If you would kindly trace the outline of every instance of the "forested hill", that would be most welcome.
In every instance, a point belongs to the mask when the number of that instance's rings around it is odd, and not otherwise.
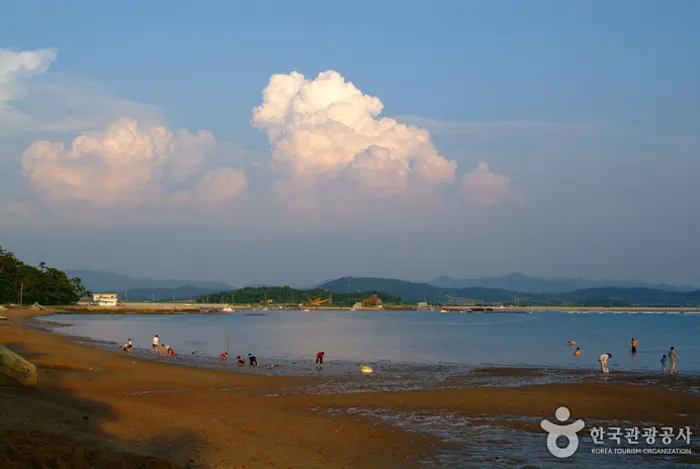
[[[22,304],[29,304],[38,303],[42,305],[62,305],[73,304],[80,299],[83,295],[88,293],[79,278],[69,278],[63,271],[50,267],[43,263],[36,267],[24,263],[13,255],[14,254],[0,247],[0,304],[14,304],[19,303],[21,298]]]
[[[513,301],[514,297],[525,294],[507,290],[486,288],[468,288],[464,289],[435,287],[427,283],[410,282],[396,279],[388,279],[367,277],[363,278],[346,277],[324,283],[317,288],[338,292],[346,292],[372,290],[380,290],[401,298],[408,303],[415,303],[425,301],[433,303],[447,303],[451,297],[467,298],[487,302],[494,302]]]
[[[377,295],[385,304],[396,304],[401,302],[400,298],[385,292],[372,290],[337,293],[321,288],[305,290],[296,289],[288,286],[278,287],[248,287],[230,291],[207,294],[198,299],[203,302],[249,304],[259,304],[265,301],[275,304],[297,304],[311,302],[316,299],[331,299],[330,305],[338,306],[351,306],[373,295]]]
[[[646,288],[621,288],[615,287],[582,289],[558,293],[535,293],[489,288],[472,287],[466,288],[443,288],[424,283],[409,282],[395,279],[346,277],[322,283],[318,288],[338,292],[350,292],[360,290],[374,290],[383,291],[401,298],[408,303],[423,301],[438,303],[469,300],[488,303],[495,302],[510,304],[516,303],[522,305],[570,305],[593,306],[693,306],[700,305],[700,290],[683,292]]]

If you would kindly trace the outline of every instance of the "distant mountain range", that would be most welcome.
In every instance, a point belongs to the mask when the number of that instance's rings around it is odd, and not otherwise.
[[[154,290],[163,289],[178,289],[185,286],[211,292],[218,291],[230,290],[234,287],[224,282],[216,282],[192,280],[161,279],[143,278],[136,278],[126,275],[104,272],[88,270],[66,270],[68,277],[77,277],[81,279],[84,286],[89,290],[96,293],[122,293],[136,289],[146,289],[150,292],[148,298],[151,298]]]
[[[580,278],[569,279],[565,278],[543,278],[531,276],[520,273],[513,273],[502,276],[496,277],[487,277],[468,279],[462,279],[445,276],[440,276],[432,280],[430,284],[437,287],[446,288],[469,288],[474,287],[493,288],[532,293],[562,293],[582,289],[615,287],[620,288],[644,288],[680,292],[689,292],[697,289],[699,287],[687,286],[677,286],[665,284],[656,284],[635,280],[592,280]]]
[[[444,288],[425,283],[410,282],[394,279],[345,277],[323,283],[319,288],[338,293],[365,291],[382,291],[394,296],[402,298],[406,303],[414,303],[424,301],[435,303],[490,303],[495,302],[509,304],[534,305],[633,306],[688,306],[700,304],[700,289],[688,292],[646,288],[630,288],[610,287],[579,289],[566,292],[536,293],[496,288],[478,287],[456,288]]]
[[[345,277],[323,283],[318,288],[337,293],[349,293],[379,291],[401,298],[408,303],[424,301],[435,303],[456,303],[463,302],[520,304],[525,305],[599,305],[622,306],[632,305],[665,306],[679,306],[700,305],[700,290],[689,286],[656,285],[634,280],[618,281],[575,279],[546,279],[514,273],[502,277],[467,279],[456,279],[444,276],[434,279],[431,283],[409,282],[397,279]],[[87,270],[67,270],[69,277],[79,277],[90,292],[117,293],[122,300],[139,301],[190,300],[213,293],[230,291],[234,289],[228,283],[191,280],[136,278],[125,275]]]

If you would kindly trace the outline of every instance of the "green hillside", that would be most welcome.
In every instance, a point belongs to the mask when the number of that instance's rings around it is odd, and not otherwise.
[[[700,290],[686,292],[644,288],[622,288],[616,287],[580,289],[561,293],[533,293],[491,288],[476,287],[462,288],[443,288],[424,283],[409,282],[395,279],[344,277],[321,284],[318,288],[338,292],[344,292],[360,290],[368,290],[383,291],[400,298],[408,304],[423,301],[434,303],[443,303],[471,301],[478,303],[498,303],[526,305],[573,306],[615,306],[619,307],[638,306],[672,306],[683,307],[700,305]]]
[[[229,291],[207,294],[199,298],[199,302],[248,304],[260,304],[267,300],[275,304],[285,304],[296,305],[300,303],[305,303],[317,298],[326,299],[332,296],[332,306],[351,306],[372,295],[377,295],[385,304],[397,304],[401,302],[400,298],[390,294],[376,290],[337,293],[324,288],[309,289],[305,290],[297,289],[287,286],[282,287],[250,287]]]
[[[0,304],[17,304],[21,299],[22,304],[29,304],[38,303],[42,305],[62,305],[73,304],[79,300],[87,291],[79,278],[69,278],[65,272],[48,266],[42,262],[37,267],[26,264],[14,256],[14,254],[0,247]]]

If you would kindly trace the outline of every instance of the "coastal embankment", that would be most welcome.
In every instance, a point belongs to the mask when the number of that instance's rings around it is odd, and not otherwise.
[[[132,354],[98,349],[41,329],[31,316],[61,312],[60,308],[42,311],[10,307],[0,327],[0,343],[36,364],[40,379],[36,388],[0,387],[0,467],[10,469],[31,467],[134,468],[297,468],[301,469],[332,468],[360,469],[391,468],[552,467],[557,461],[548,452],[539,422],[544,418],[552,420],[557,406],[566,404],[572,411],[572,416],[607,427],[656,426],[697,428],[700,411],[700,396],[687,391],[700,387],[699,377],[635,376],[603,381],[598,373],[572,372],[577,381],[530,385],[528,379],[541,374],[541,370],[492,367],[473,371],[474,376],[488,377],[493,383],[487,386],[465,384],[458,379],[447,389],[334,393],[334,381],[324,377],[271,376],[262,368],[238,372],[173,364],[166,356],[143,360]],[[660,461],[608,459],[617,465],[606,466],[600,458],[592,462],[590,450],[581,452],[578,467],[625,467],[659,467]],[[421,425],[439,420],[451,431],[462,429],[474,433],[446,437],[440,433],[421,432]],[[670,458],[682,467],[700,462],[697,446],[693,446],[694,455]],[[521,380],[523,385],[497,386],[498,379]],[[339,380],[383,379],[379,376],[366,377],[360,374]],[[458,461],[446,462],[449,455],[458,457]]]
[[[232,308],[236,310],[259,310],[259,305],[243,304],[217,303],[193,303],[171,302],[121,302],[115,306],[101,306],[82,304],[68,306],[57,311],[57,313],[65,312],[76,313],[85,312],[92,313],[96,312],[106,314],[123,313],[127,312],[148,313],[196,312],[214,310],[221,310],[225,308]],[[351,307],[327,306],[321,307],[309,307],[309,309],[332,310],[350,310]],[[288,309],[297,310],[300,308],[295,305],[271,305],[269,309]]]
[[[248,304],[203,303],[160,302],[121,302],[116,306],[72,305],[55,311],[59,313],[88,313],[111,314],[137,313],[142,314],[161,314],[220,310],[230,307],[238,311],[258,310],[260,305]],[[473,307],[476,312],[485,314],[494,313],[507,313],[553,311],[574,311],[597,312],[613,311],[626,312],[651,312],[655,311],[700,312],[700,307],[600,307],[546,306],[507,306],[499,307],[467,306],[444,306],[448,312],[469,312]],[[351,307],[324,305],[317,307],[307,307],[311,310],[350,311]],[[301,310],[297,305],[269,305],[268,309],[278,309]],[[370,311],[382,311],[386,308],[378,307],[362,307],[357,310]],[[399,307],[393,306],[385,310],[399,310]],[[406,305],[406,310],[415,309],[414,306]],[[484,308],[489,308],[485,312]]]

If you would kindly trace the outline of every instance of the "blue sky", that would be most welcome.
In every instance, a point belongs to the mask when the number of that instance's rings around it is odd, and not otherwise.
[[[56,48],[56,56],[47,71],[24,82],[25,92],[11,101],[15,109],[31,109],[36,119],[66,109],[106,125],[118,117],[111,102],[124,101],[123,110],[140,123],[153,118],[174,131],[207,129],[217,141],[211,167],[221,163],[244,171],[247,182],[245,209],[208,244],[224,250],[228,239],[252,237],[249,246],[212,271],[204,260],[188,269],[154,258],[119,256],[108,269],[131,274],[205,276],[235,282],[307,282],[348,274],[400,276],[418,280],[441,274],[468,276],[501,274],[516,270],[551,276],[632,277],[700,285],[700,260],[691,237],[678,232],[700,229],[700,210],[694,202],[700,159],[700,61],[698,57],[700,4],[693,1],[560,2],[562,1],[404,2],[202,2],[5,2],[0,17],[0,47],[14,51]],[[272,200],[277,173],[263,171],[273,152],[264,129],[251,127],[252,109],[263,102],[261,94],[272,75],[297,71],[310,80],[325,70],[335,70],[365,94],[378,97],[385,107],[381,113],[429,130],[438,154],[457,163],[456,185],[481,161],[488,162],[488,171],[509,178],[508,188],[484,176],[468,190],[512,202],[475,209],[454,205],[454,190],[435,202],[441,210],[415,208],[416,200],[397,205],[394,229],[334,230],[306,221],[291,238],[278,226],[270,241],[285,252],[260,267],[251,251],[265,251],[239,222],[259,223],[289,211]],[[22,152],[35,140],[69,141],[89,129],[65,124],[62,132],[22,129],[7,136],[0,160],[0,178],[10,190],[0,191],[0,201],[25,203],[44,213],[65,210],[53,192],[51,206],[43,208],[35,181],[20,177]],[[39,228],[14,221],[3,242],[31,259],[50,260],[66,268],[99,266],[91,258],[54,253],[36,232]],[[323,261],[304,261],[305,240],[336,253],[352,239],[358,250],[377,254],[381,266],[369,267],[350,254]],[[68,245],[79,239],[95,254],[112,242],[113,228],[86,228],[75,221],[65,235]],[[133,221],[130,233],[148,244],[181,249],[168,235],[170,228],[155,228]],[[83,112],[78,107],[80,89],[97,88],[87,101],[105,103]],[[195,245],[203,242],[197,225],[180,225]],[[51,111],[39,95],[41,85],[53,85]],[[337,214],[357,202],[340,197],[329,210]],[[430,253],[421,265],[403,259],[418,251]],[[134,246],[117,240],[118,252],[134,252]],[[327,186],[311,197],[325,202]],[[244,269],[230,267],[243,258]],[[290,267],[304,263],[301,273]]]

